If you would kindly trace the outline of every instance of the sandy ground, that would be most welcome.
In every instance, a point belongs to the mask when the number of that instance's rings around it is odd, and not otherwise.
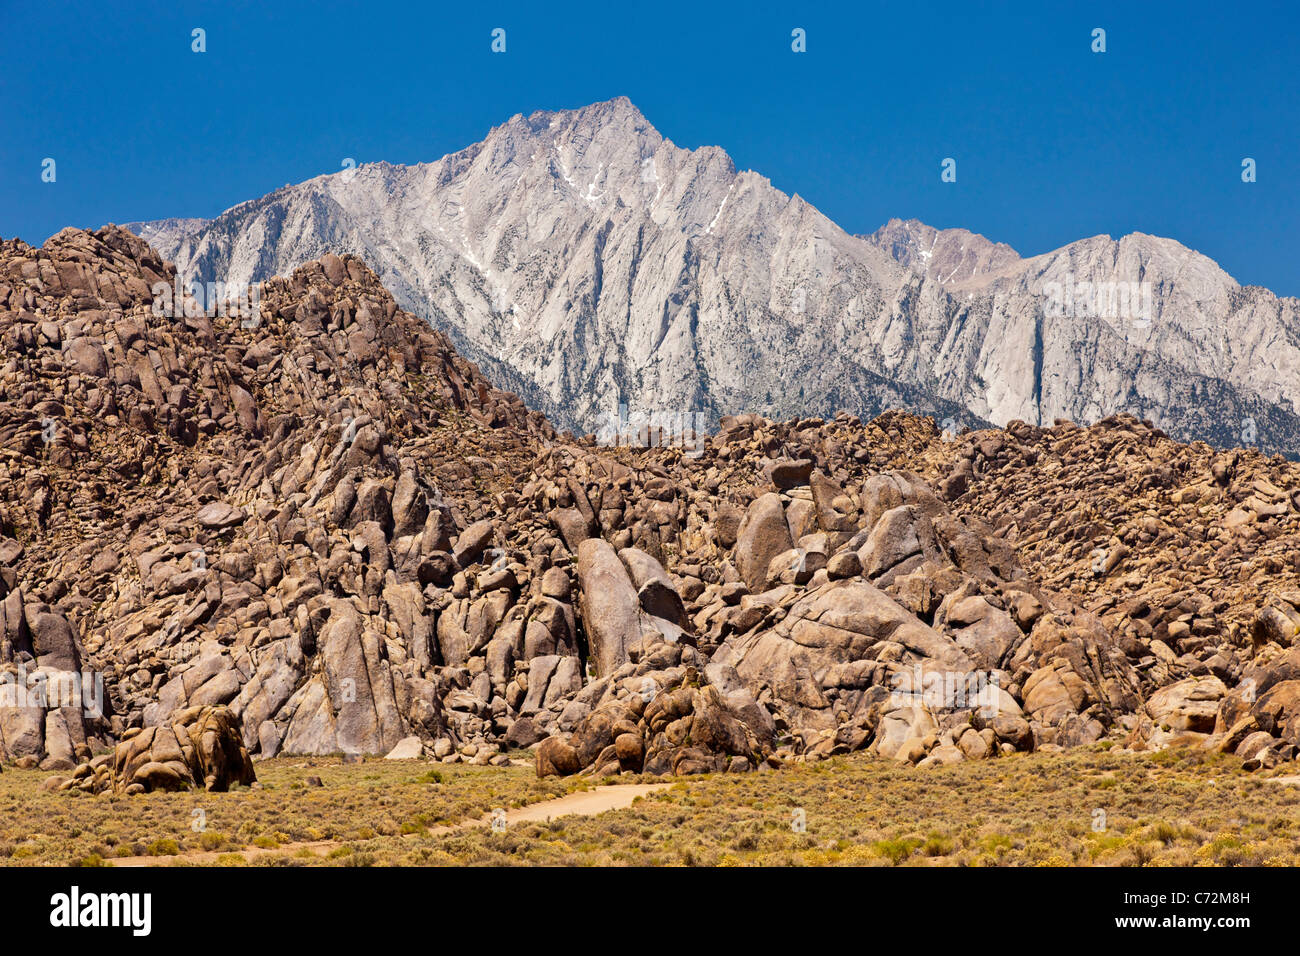
[[[666,783],[599,786],[590,790],[505,811],[506,827],[519,823],[541,822],[569,815],[589,816],[628,807],[638,798],[673,785]],[[274,848],[248,846],[242,850],[195,851],[169,856],[145,856],[114,858],[109,861],[116,867],[163,866],[182,864],[195,865],[215,862],[218,856],[234,852],[240,854],[248,862],[270,855],[295,854],[305,849],[320,857],[346,841],[312,841],[285,844]],[[472,827],[489,827],[493,821],[493,814],[488,814],[483,817],[449,826],[430,828],[428,835],[438,835]]]

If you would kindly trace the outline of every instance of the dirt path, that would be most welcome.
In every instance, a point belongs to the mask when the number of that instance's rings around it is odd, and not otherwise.
[[[585,791],[507,811],[506,815],[507,825],[525,822],[541,822],[567,815],[595,815],[611,810],[627,808],[639,797],[672,786],[665,784],[638,784],[602,786]],[[441,829],[450,830],[470,825],[488,825],[491,821],[490,815],[477,821]]]
[[[628,807],[638,798],[673,785],[668,783],[599,786],[592,789],[506,811],[506,827],[521,823],[542,822],[568,815],[590,816]],[[337,847],[353,841],[324,840],[290,843],[271,848],[250,846],[240,850],[205,851],[197,850],[170,856],[143,856],[114,858],[108,861],[117,867],[165,866],[183,863],[190,864],[214,863],[222,855],[237,853],[250,863],[268,855],[296,854],[305,849],[319,857]],[[437,836],[469,828],[490,826],[493,820],[491,813],[477,819],[429,829],[426,835]]]

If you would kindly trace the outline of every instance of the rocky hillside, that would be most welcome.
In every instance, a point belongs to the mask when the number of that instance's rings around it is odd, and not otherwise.
[[[0,745],[2,758],[64,770],[152,728],[153,746],[208,714],[237,729],[249,754],[385,753],[399,744],[447,760],[504,761],[510,748],[534,747],[538,773],[744,771],[856,749],[924,765],[1100,741],[1138,748],[1191,744],[1235,752],[1252,767],[1292,758],[1300,738],[1300,598],[1296,467],[1281,459],[1179,444],[1135,418],[942,435],[931,420],[894,412],[876,418],[727,416],[698,456],[677,448],[607,448],[564,434],[489,381],[422,320],[402,310],[359,258],[328,254],[264,285],[256,314],[158,316],[150,289],[175,277],[171,266],[133,234],[112,226],[94,233],[66,229],[38,251],[16,240],[0,244]],[[105,689],[99,709],[57,695],[74,674]],[[67,785],[99,790],[108,774],[82,766]],[[147,790],[153,751],[130,779]]]
[[[785,195],[755,171],[740,171],[718,147],[684,150],[663,137],[625,97],[575,110],[518,115],[490,131],[483,141],[433,163],[410,166],[375,163],[309,180],[238,205],[215,219],[136,224],[185,274],[205,281],[246,282],[286,273],[328,251],[354,253],[374,269],[404,307],[445,331],[464,355],[562,426],[592,432],[624,401],[636,413],[700,411],[713,423],[723,414],[752,410],[777,417],[849,410],[866,418],[895,406],[962,424],[1096,420],[1122,411],[1155,421],[1176,437],[1300,454],[1300,323],[1296,301],[1238,284],[1211,260],[1169,239],[1140,235],[1090,238],[1029,260],[974,233],[894,220],[871,237],[850,236],[798,196]],[[1145,282],[1151,314],[1134,322],[1119,310],[1053,312],[1045,285]]]
[[[999,383],[999,394],[985,416],[999,424],[1015,418],[1044,424],[1059,416],[1086,423],[1123,411],[1152,420],[1177,437],[1202,439],[1222,447],[1254,447],[1296,458],[1300,448],[1295,416],[1300,356],[1300,300],[1276,297],[1266,289],[1241,286],[1210,259],[1172,240],[1135,233],[1116,240],[1095,236],[1025,260],[1008,247],[960,229],[936,230],[916,221],[893,221],[866,239],[959,300],[988,303],[990,340],[980,358],[984,380]],[[1121,301],[1117,312],[1088,315],[1079,307],[1054,316],[1049,288],[1069,284],[1144,283],[1150,290],[1150,315],[1124,315]],[[1005,365],[1017,355],[1032,356],[1036,398],[1009,386],[1024,363]]]

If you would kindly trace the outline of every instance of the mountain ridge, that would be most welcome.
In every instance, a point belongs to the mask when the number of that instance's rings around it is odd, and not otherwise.
[[[577,109],[517,114],[489,131],[482,141],[428,164],[373,164],[322,175],[239,205],[202,226],[153,227],[153,235],[183,272],[247,283],[332,250],[361,255],[404,306],[448,333],[460,350],[562,425],[589,431],[621,401],[638,408],[703,411],[711,420],[738,411],[830,414],[840,407],[868,415],[899,405],[961,424],[1097,419],[1124,410],[1156,421],[1172,434],[1232,446],[1253,428],[1260,444],[1292,454],[1300,447],[1300,302],[1241,285],[1209,259],[1172,240],[1136,233],[1116,239],[1092,236],[1031,258],[967,230],[936,230],[914,221],[892,220],[869,236],[850,236],[796,194],[786,195],[755,171],[740,170],[720,146],[684,150],[662,136],[625,96]],[[1146,326],[1114,316],[1064,315],[1045,323],[1044,283],[1146,283],[1153,307]]]

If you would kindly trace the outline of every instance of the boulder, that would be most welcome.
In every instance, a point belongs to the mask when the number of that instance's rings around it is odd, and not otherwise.
[[[752,592],[763,591],[770,562],[777,555],[794,547],[780,496],[773,492],[761,496],[752,503],[738,529],[735,547],[735,563],[742,580]]]
[[[423,743],[418,736],[408,736],[402,740],[386,754],[385,759],[393,760],[416,759],[423,756]]]
[[[257,777],[243,741],[240,721],[227,707],[191,707],[173,714],[167,723],[144,729],[127,737],[117,745],[110,761],[93,760],[78,767],[72,777],[86,782],[81,788],[95,792],[136,793],[163,790],[203,789],[210,792],[226,792],[231,786],[253,784]]]
[[[589,538],[579,545],[577,570],[580,592],[580,613],[587,634],[596,676],[603,676],[612,673],[628,659],[628,649],[641,638],[640,599],[624,566],[611,546],[601,538]]]

